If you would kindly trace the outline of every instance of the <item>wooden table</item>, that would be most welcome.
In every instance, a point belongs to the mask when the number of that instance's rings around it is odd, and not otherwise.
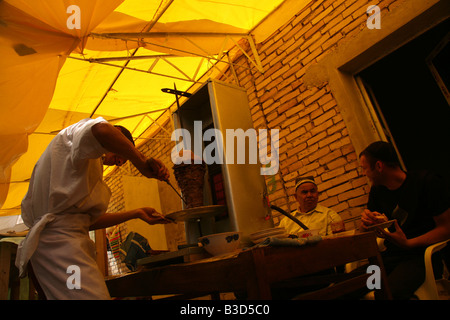
[[[373,274],[339,274],[320,277],[312,275],[318,272],[359,260],[368,259],[370,264],[379,266],[381,271],[381,282],[380,297],[387,299],[392,299],[387,283],[386,276],[374,233],[363,233],[356,235],[324,240],[299,247],[257,247],[243,251],[234,256],[221,259],[208,259],[192,262],[145,269],[140,271],[109,279],[106,282],[112,297],[124,297],[178,294],[190,296],[228,292],[239,292],[246,291],[248,299],[272,299],[270,288],[295,279],[304,284],[318,283],[324,280],[334,284],[321,290],[306,294],[301,297],[307,299],[331,299],[366,286],[367,278]]]

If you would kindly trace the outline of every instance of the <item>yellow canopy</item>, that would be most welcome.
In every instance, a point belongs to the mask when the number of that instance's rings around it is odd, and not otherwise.
[[[280,5],[282,0],[55,0],[2,0],[0,4],[0,92],[1,99],[0,118],[0,216],[20,214],[20,203],[27,190],[34,164],[57,132],[83,118],[100,116],[130,129],[138,144],[147,136],[158,118],[170,115],[167,111],[175,102],[175,96],[162,92],[161,88],[174,88],[175,83],[178,90],[186,91],[196,85],[212,72],[219,72],[225,65],[220,66],[219,61],[227,61],[226,54],[240,49],[239,42],[242,38],[247,39],[254,50],[258,36],[251,33],[252,29]],[[254,63],[260,69],[256,50]]]

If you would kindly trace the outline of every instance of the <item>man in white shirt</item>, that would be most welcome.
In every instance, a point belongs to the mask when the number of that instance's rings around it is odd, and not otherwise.
[[[158,160],[146,157],[135,147],[131,135],[125,128],[112,125],[102,118],[85,119],[64,129],[53,139],[36,164],[31,177],[28,191],[22,202],[22,218],[30,230],[25,239],[19,246],[15,263],[19,269],[20,276],[24,276],[29,262],[47,299],[106,299],[110,298],[103,276],[97,266],[95,258],[95,247],[89,236],[89,230],[104,228],[137,218],[152,224],[170,222],[152,208],[142,208],[120,213],[106,213],[111,193],[103,179],[103,165],[123,165],[128,159],[145,177],[166,180],[170,177],[167,168]],[[75,286],[72,279],[77,279]]]
[[[319,194],[317,184],[312,176],[297,177],[295,187],[295,198],[298,204],[298,209],[291,213],[291,214],[311,230],[318,229],[319,235],[324,236],[332,234],[331,224],[335,222],[342,222],[341,217],[334,211],[318,204]],[[292,287],[291,286],[276,288],[272,289],[272,298],[278,300],[282,300],[291,299],[298,295],[308,292],[324,288],[324,285],[315,285],[305,286],[301,285]],[[304,231],[302,227],[288,217],[284,217],[278,226],[285,228],[288,234],[296,235],[300,232]],[[314,274],[318,276],[323,275],[333,274],[337,271],[333,268]],[[339,270],[343,267],[338,266]]]
[[[298,203],[298,209],[291,214],[311,230],[318,229],[319,231],[319,235],[324,236],[332,234],[331,223],[342,222],[341,217],[334,211],[318,204],[319,194],[318,188],[312,176],[305,177],[296,178],[295,193],[295,198]],[[285,216],[281,221],[279,226],[286,229],[287,233],[296,235],[304,229],[296,223]]]

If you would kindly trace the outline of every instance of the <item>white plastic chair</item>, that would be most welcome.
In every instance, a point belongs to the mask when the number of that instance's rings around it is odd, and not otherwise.
[[[418,299],[423,300],[439,300],[439,295],[436,283],[436,279],[433,271],[432,258],[433,253],[437,252],[445,247],[450,240],[448,240],[431,245],[427,248],[424,255],[426,272],[426,277],[424,283],[415,291],[415,295]]]

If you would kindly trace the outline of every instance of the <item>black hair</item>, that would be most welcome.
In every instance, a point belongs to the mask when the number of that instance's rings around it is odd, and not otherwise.
[[[114,125],[114,127],[119,128],[121,130],[122,134],[124,134],[128,139],[129,140],[133,143],[134,146],[135,144],[134,140],[130,131],[124,127],[119,125]]]
[[[362,151],[359,156],[360,158],[364,155],[368,161],[372,169],[373,169],[377,161],[381,161],[388,166],[393,168],[400,167],[400,163],[395,149],[391,144],[383,141],[378,141],[371,144]]]

